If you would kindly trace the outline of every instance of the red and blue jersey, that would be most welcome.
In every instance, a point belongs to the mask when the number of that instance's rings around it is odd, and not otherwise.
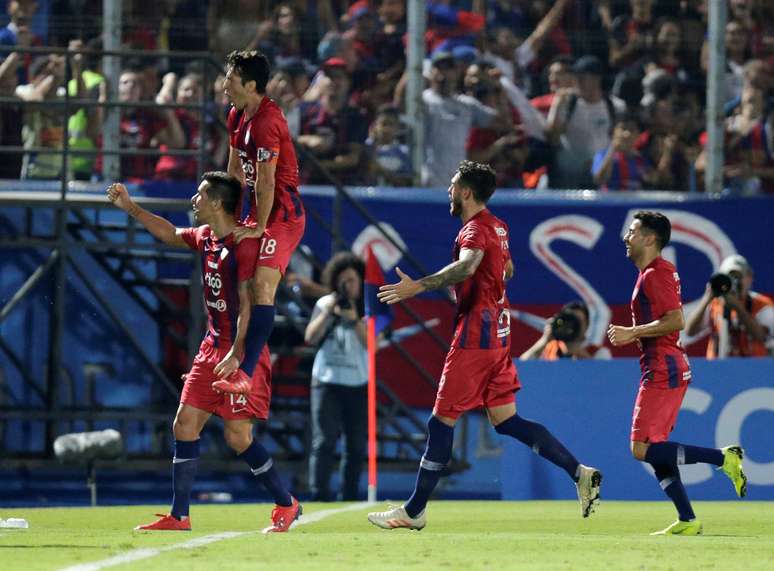
[[[648,166],[646,160],[639,153],[627,154],[619,151],[615,151],[614,155],[611,173],[607,182],[600,187],[600,190],[607,191],[629,191],[640,190],[643,188],[644,176]],[[608,149],[606,148],[597,152],[594,157],[591,171],[594,176],[601,168]]]
[[[208,224],[194,228],[185,228],[180,236],[191,249],[198,251],[201,257],[204,301],[208,315],[208,329],[204,339],[215,347],[226,348],[231,346],[236,336],[239,307],[238,283],[251,279],[255,272],[259,251],[259,241],[255,239],[245,239],[236,245],[232,233],[220,240],[213,232]]]
[[[668,311],[682,309],[679,276],[674,265],[658,256],[645,268],[640,272],[634,288],[631,303],[633,325],[643,325],[662,318]],[[642,373],[641,382],[651,385],[662,385],[674,388],[690,383],[691,374],[689,363],[685,352],[679,341],[679,330],[657,337],[643,337],[638,340],[641,351],[640,364]]]
[[[468,349],[501,349],[510,345],[510,316],[508,302],[505,295],[505,269],[510,257],[508,242],[509,227],[485,208],[465,223],[458,234],[454,246],[453,259],[458,261],[461,249],[472,249],[484,251],[484,255],[474,275],[455,286],[457,305],[453,346]]]
[[[283,222],[302,217],[304,212],[298,190],[299,181],[297,159],[285,116],[277,104],[268,97],[264,96],[256,112],[250,117],[245,117],[244,110],[230,109],[227,123],[231,147],[237,150],[241,163],[250,202],[249,210],[244,209],[243,218],[247,221],[255,221],[256,209],[255,187],[258,163],[267,162],[276,162],[274,201],[266,226],[270,226],[275,221]]]

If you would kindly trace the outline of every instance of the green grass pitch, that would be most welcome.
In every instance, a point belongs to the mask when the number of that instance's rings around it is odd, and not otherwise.
[[[153,520],[153,514],[167,509],[144,506],[98,508],[0,509],[0,517],[24,517],[31,523],[28,530],[0,530],[0,570],[53,570],[102,561],[118,555],[152,553],[150,557],[100,569],[139,569],[143,571],[206,570],[230,571],[263,569],[303,571],[392,570],[412,569],[433,570],[571,569],[616,571],[620,569],[731,570],[774,569],[774,502],[696,502],[695,511],[704,524],[705,535],[698,537],[650,537],[649,532],[663,528],[675,518],[672,505],[666,502],[603,502],[598,511],[587,520],[581,519],[577,503],[560,501],[500,502],[434,501],[428,507],[428,526],[421,532],[401,530],[387,531],[370,526],[365,516],[373,507],[342,512],[294,529],[288,534],[261,535],[258,531],[267,524],[271,506],[264,504],[214,505],[192,506],[193,532],[133,533],[133,526]],[[247,532],[208,544],[179,549],[173,546],[222,532]],[[305,504],[305,514],[340,508],[347,504],[310,504]]]

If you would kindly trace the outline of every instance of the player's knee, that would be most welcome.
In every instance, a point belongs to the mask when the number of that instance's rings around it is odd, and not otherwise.
[[[649,446],[648,443],[640,442],[636,442],[632,441],[630,449],[632,454],[634,458],[640,461],[645,461],[646,454]]]
[[[224,431],[224,437],[228,446],[238,454],[240,454],[246,450],[252,444],[252,434],[248,431],[236,431],[228,429]]]
[[[173,432],[176,440],[195,440],[198,436],[194,422],[183,415],[178,414],[175,418],[173,424]]]

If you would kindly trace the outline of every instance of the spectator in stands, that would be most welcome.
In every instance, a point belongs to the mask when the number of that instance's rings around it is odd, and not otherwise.
[[[296,138],[300,132],[300,108],[303,96],[310,84],[305,65],[301,60],[291,58],[278,66],[276,71],[269,81],[266,89],[267,95],[281,107],[286,117],[291,137]]]
[[[341,252],[329,260],[323,273],[323,281],[333,293],[324,296],[317,301],[305,333],[306,342],[319,347],[313,364],[311,395],[312,444],[309,469],[310,489],[313,501],[333,501],[330,489],[330,479],[334,464],[337,443],[340,432],[344,432],[344,443],[340,499],[346,501],[356,500],[359,496],[359,483],[365,451],[367,429],[367,370],[366,327],[364,317],[363,284],[365,268],[364,262],[349,252]]]
[[[622,101],[605,93],[602,86],[602,79],[604,67],[601,61],[593,56],[582,56],[573,66],[578,86],[577,91],[569,90],[558,92],[552,103],[547,122],[547,128],[550,139],[557,147],[555,157],[549,171],[549,184],[551,188],[592,188],[593,180],[590,173],[593,158],[597,152],[608,147],[616,115],[626,110]]]
[[[121,110],[120,129],[120,145],[122,149],[150,149],[165,145],[169,148],[180,149],[185,147],[185,136],[171,108],[158,111],[142,107],[128,107]],[[144,87],[141,67],[126,67],[119,76],[118,93],[119,101],[123,103],[134,103],[142,100]],[[121,176],[127,180],[143,180],[153,178],[157,160],[155,156],[128,155],[121,158]]]
[[[693,164],[699,151],[692,108],[684,98],[679,99],[669,95],[659,99],[647,101],[642,114],[645,124],[645,129],[636,140],[636,149],[655,170],[645,179],[647,189],[686,191],[696,184],[692,177]]]
[[[300,18],[295,6],[292,2],[280,2],[274,9],[272,18],[259,24],[256,35],[245,49],[249,50],[258,49],[267,55],[277,65],[281,65],[287,58],[301,58],[307,61],[313,61],[315,55],[318,39],[315,27],[304,18]]]
[[[731,20],[726,23],[725,34],[726,56],[726,76],[725,101],[729,101],[741,95],[744,77],[744,65],[751,56],[749,45],[749,39],[746,34],[744,26],[739,22]],[[706,40],[702,50],[701,65],[702,71],[706,75],[709,64],[709,47]]]
[[[531,103],[544,117],[548,116],[549,111],[557,92],[577,89],[576,78],[572,69],[573,59],[569,56],[557,56],[547,68],[547,80],[549,92],[543,95],[531,99]]]
[[[369,183],[381,186],[411,186],[413,178],[412,165],[410,151],[407,145],[399,141],[399,135],[401,130],[400,113],[397,107],[390,105],[383,105],[377,112],[376,117],[369,130],[369,136],[366,142],[366,150],[369,162]]]
[[[325,63],[328,75],[320,80],[318,87],[321,94],[319,102],[304,102],[301,107],[301,130],[297,140],[299,145],[316,158],[321,169],[311,161],[302,159],[302,180],[307,183],[330,183],[324,174],[324,170],[329,172],[345,184],[360,184],[364,183],[366,162],[363,145],[367,136],[367,121],[362,112],[346,103],[350,84],[344,71],[345,61],[333,58]]]
[[[686,323],[686,334],[695,336],[708,329],[710,337],[706,355],[709,359],[732,357],[762,357],[774,354],[774,300],[751,290],[753,279],[753,269],[743,256],[737,254],[725,258],[719,268],[719,273],[727,276],[729,288],[713,287],[714,278],[707,285],[704,294],[695,309],[688,317]]]
[[[749,85],[743,90],[739,112],[728,118],[726,124],[728,157],[726,175],[732,178],[732,185],[754,193],[761,191],[774,192],[774,156],[771,146],[771,134],[774,127],[774,116],[768,108],[764,90]]]
[[[106,102],[107,98],[107,82],[99,70],[98,57],[77,53],[70,57],[72,77],[68,83],[67,89],[70,97],[76,99]],[[99,136],[99,131],[103,122],[104,108],[96,107],[80,108],[69,118],[69,145],[71,149],[80,149],[91,150],[96,149]],[[68,159],[73,178],[80,180],[89,180],[93,175],[95,159],[94,155],[84,155],[72,154]],[[101,49],[101,38],[85,46],[81,40],[70,40],[68,47],[73,50],[79,50],[84,48]]]
[[[650,56],[655,42],[655,25],[652,8],[654,0],[629,0],[630,14],[617,17],[613,22],[613,27],[609,41],[610,56],[609,63],[614,69],[622,69],[634,63],[643,57]]]
[[[523,188],[522,171],[529,151],[526,137],[519,112],[510,103],[499,81],[501,71],[488,62],[478,60],[467,68],[464,79],[466,94],[474,98],[480,103],[497,110],[500,116],[509,119],[486,127],[473,126],[470,130],[466,143],[467,158],[473,161],[490,164],[497,172],[497,187]]]
[[[606,347],[588,343],[586,339],[589,323],[589,311],[587,306],[581,299],[565,304],[557,314],[546,320],[542,336],[535,343],[520,356],[520,360],[530,360],[534,359],[555,360],[567,358],[572,359],[608,359],[612,356]],[[567,318],[567,314],[571,314],[574,318]],[[571,326],[570,321],[574,322]]]
[[[640,133],[638,122],[634,116],[622,116],[617,119],[610,144],[607,148],[599,150],[595,155],[591,169],[595,184],[602,191],[631,191],[643,189],[646,180],[652,176],[650,167],[646,159],[641,156],[634,146]]]
[[[24,101],[36,104],[26,106],[24,113],[24,125],[22,129],[22,137],[25,148],[41,147],[54,151],[63,149],[64,128],[62,110],[55,106],[44,105],[45,103],[61,98],[65,72],[65,56],[51,55],[38,58],[30,68],[30,83],[16,87],[16,95]],[[33,153],[24,154],[20,178],[25,179],[53,179],[61,177],[62,155],[54,153]]]
[[[435,52],[432,57],[432,64],[430,72],[430,87],[424,91],[422,96],[425,107],[425,163],[422,169],[422,185],[443,188],[448,186],[449,173],[454,172],[459,164],[466,156],[465,144],[472,126],[486,127],[492,124],[500,117],[497,110],[482,104],[471,96],[462,94],[457,91],[458,76],[453,56],[450,52]],[[500,118],[507,122],[510,118]]]
[[[33,0],[9,0],[5,8],[11,21],[4,27],[0,29],[0,46],[16,46],[23,48],[42,45],[42,41],[33,34],[30,28],[31,21],[38,7],[37,2]],[[33,60],[32,54],[19,54],[13,60],[13,64],[5,70],[0,70],[4,73],[16,73],[19,86],[28,83],[28,73]],[[0,60],[6,58],[6,54],[0,54]]]
[[[207,162],[201,166],[203,171],[207,171],[213,165],[209,162],[213,155],[215,139],[212,133],[207,132],[203,134],[202,123],[202,112],[194,109],[172,109],[168,115],[168,125],[177,122],[173,129],[182,131],[184,138],[184,150],[199,150],[203,143],[207,150],[205,154]],[[177,76],[170,72],[164,76],[161,89],[156,98],[158,104],[170,104],[174,102],[187,105],[202,104],[203,86],[203,77],[195,73],[188,73],[178,81]],[[155,175],[156,179],[173,180],[196,180],[199,161],[197,157],[188,157],[173,155],[162,155],[156,164]],[[161,151],[167,151],[170,147],[162,142],[159,146]]]

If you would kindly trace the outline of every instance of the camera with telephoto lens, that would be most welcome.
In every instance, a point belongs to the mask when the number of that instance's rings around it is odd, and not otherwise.
[[[336,305],[342,310],[348,310],[352,308],[352,303],[347,294],[346,284],[342,283],[339,287],[336,294]]]
[[[714,297],[718,297],[723,296],[729,293],[740,294],[740,279],[736,276],[732,274],[717,273],[710,277],[709,281],[713,296]]]
[[[581,332],[581,322],[577,315],[572,310],[562,310],[554,316],[551,327],[551,332],[554,339],[565,342],[573,341],[577,339]]]

